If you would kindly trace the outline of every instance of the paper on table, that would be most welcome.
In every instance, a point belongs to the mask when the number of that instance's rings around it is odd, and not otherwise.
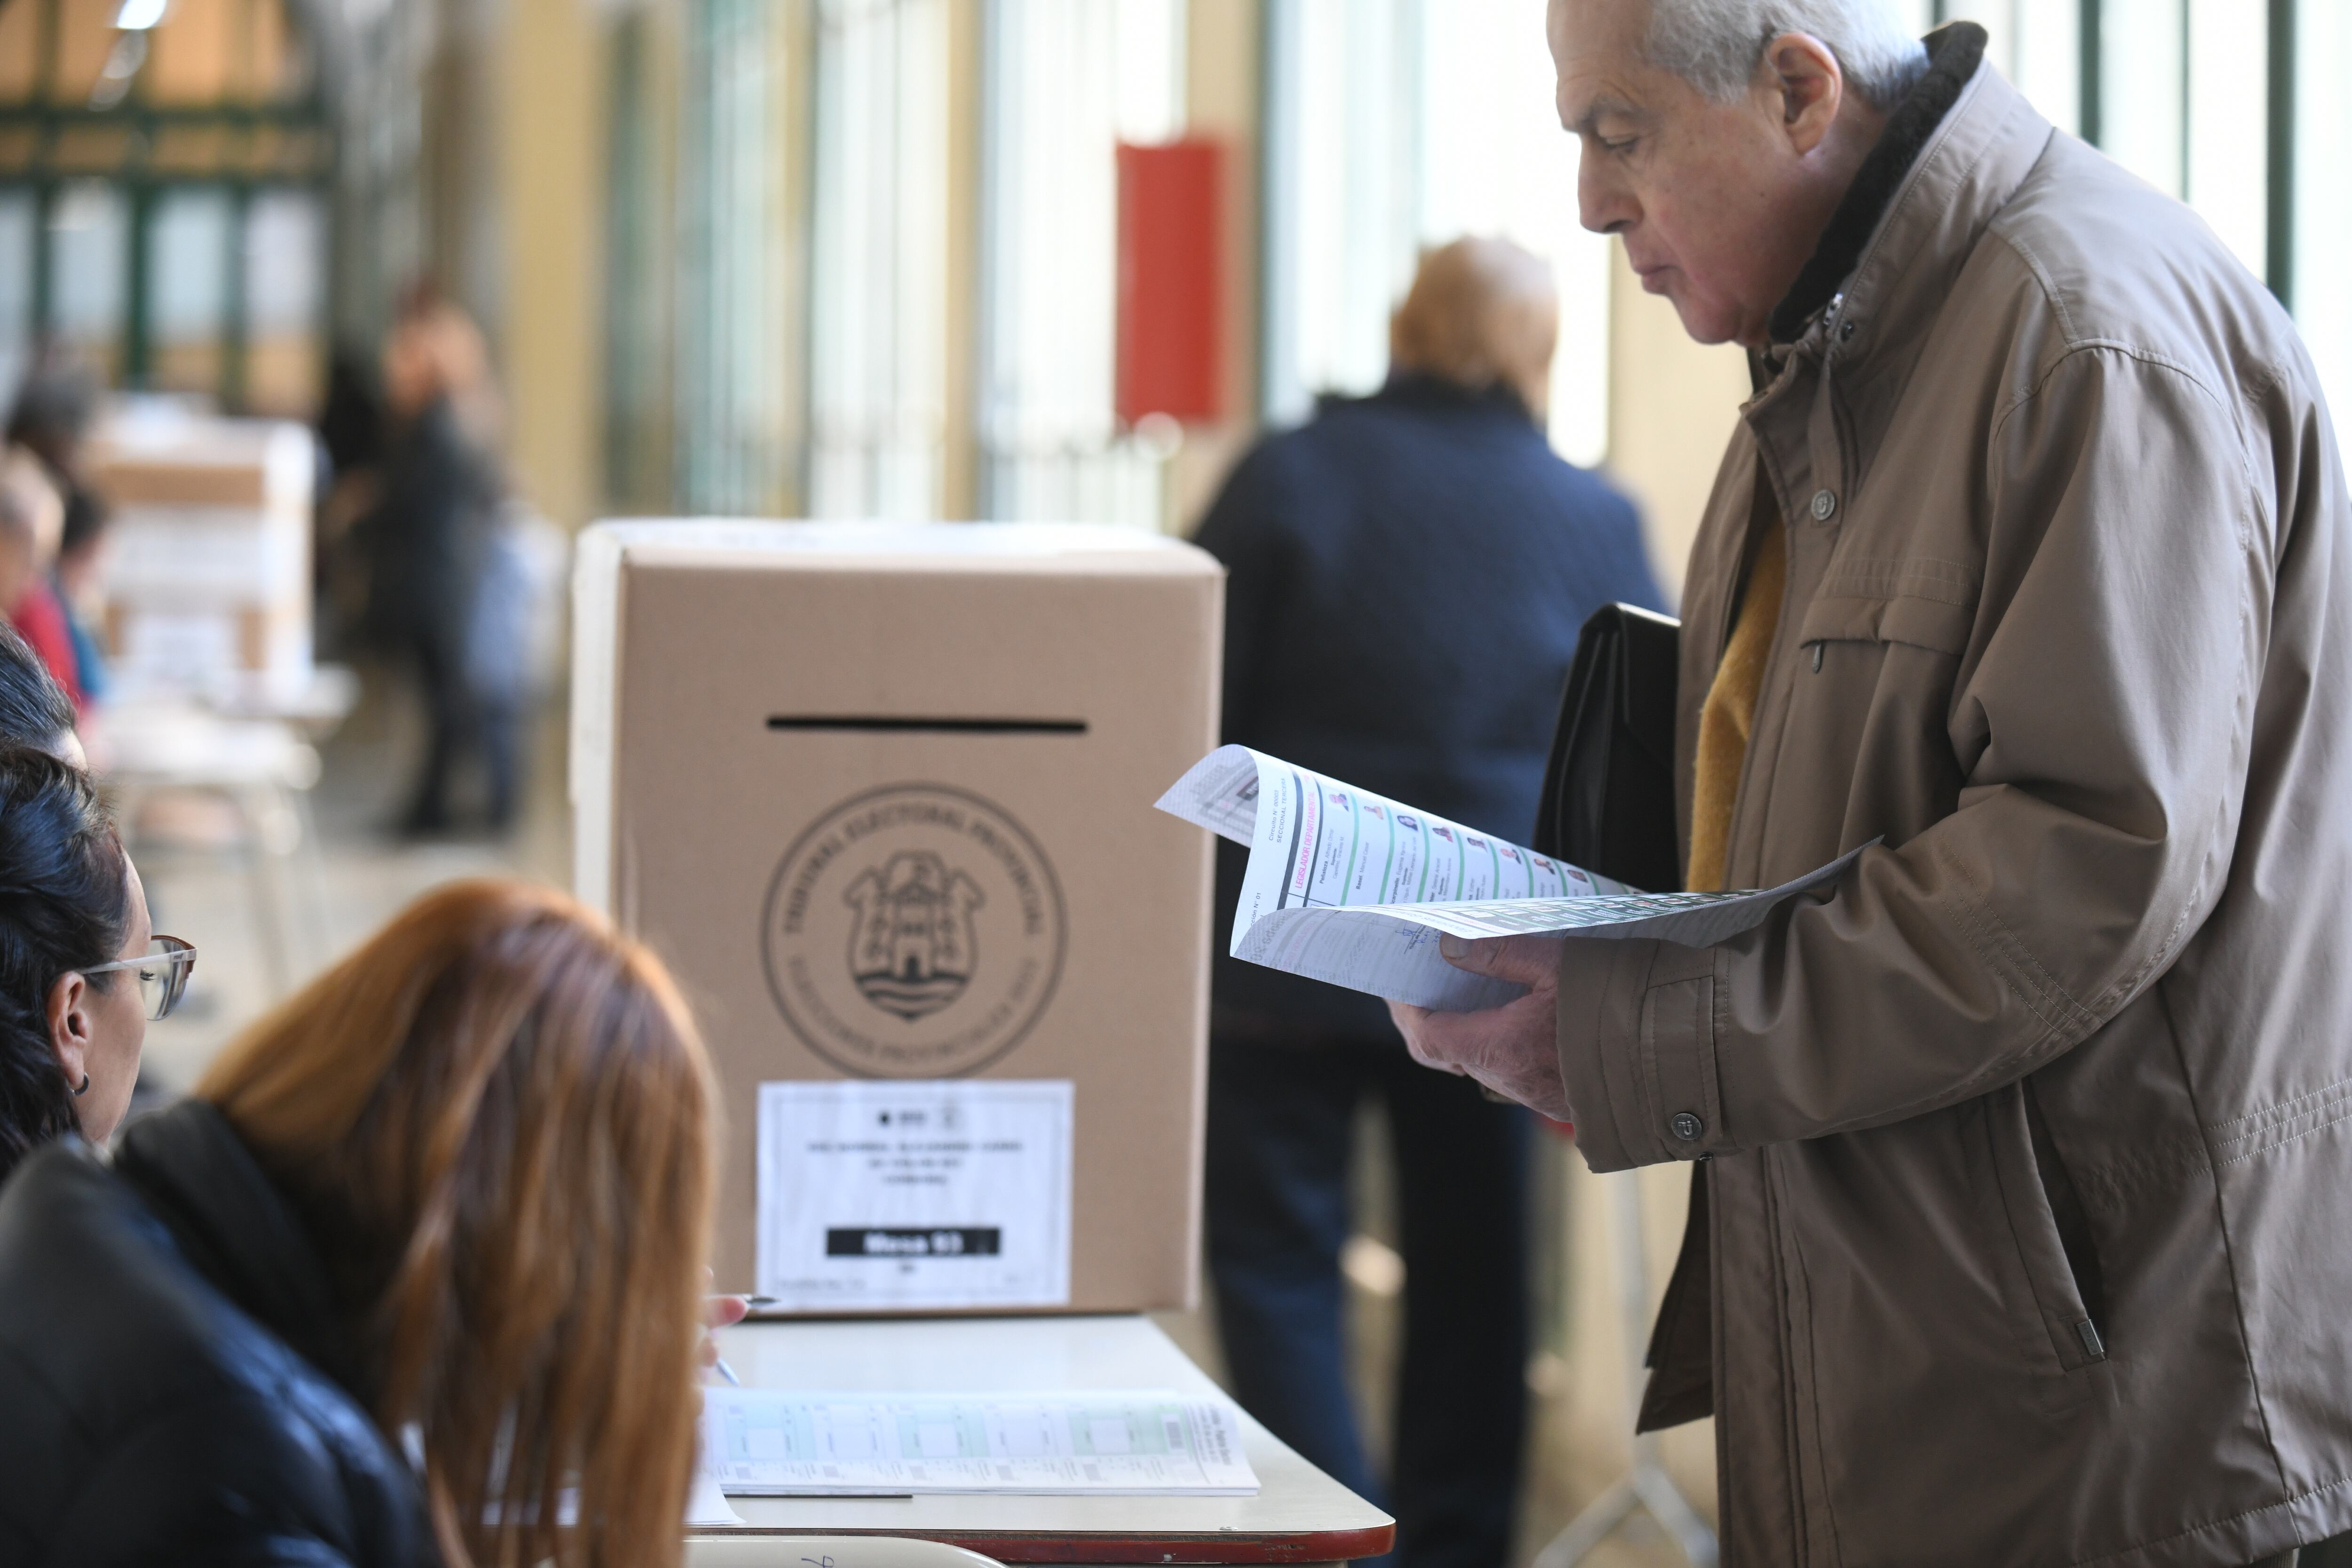
[[[706,1389],[701,1441],[725,1491],[736,1495],[852,1495],[940,1493],[1169,1495],[1249,1495],[1259,1484],[1243,1451],[1236,1416],[1229,1405],[1162,1390],[1047,1394],[814,1393],[757,1388]]]
[[[1246,847],[1250,854],[1229,951],[1241,959],[1424,1007],[1461,1012],[1502,1005],[1522,994],[1525,987],[1473,974],[1447,963],[1438,950],[1440,932],[1470,938],[1528,934],[1610,939],[1658,938],[1691,946],[1712,946],[1762,922],[1775,904],[1835,880],[1862,852],[1861,848],[1772,890],[1716,893],[1648,893],[1241,746],[1227,745],[1198,763],[1159,800],[1157,807]]]
[[[698,1442],[697,1462],[685,1510],[684,1523],[688,1526],[740,1525],[746,1522],[726,1500],[720,1480],[711,1462],[711,1447],[707,1439]]]

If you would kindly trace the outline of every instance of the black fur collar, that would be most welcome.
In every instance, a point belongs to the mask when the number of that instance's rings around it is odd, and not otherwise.
[[[1790,343],[1803,335],[1811,320],[1831,302],[1853,271],[1886,208],[1926,145],[1979,66],[1987,42],[1987,32],[1975,23],[1956,22],[1935,31],[1926,40],[1930,67],[1889,118],[1879,141],[1869,153],[1791,289],[1773,310],[1767,324],[1771,342]]]

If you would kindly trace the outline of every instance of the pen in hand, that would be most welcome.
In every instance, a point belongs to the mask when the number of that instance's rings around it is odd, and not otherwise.
[[[738,1321],[748,1310],[773,1303],[774,1298],[762,1296],[741,1297],[715,1296],[706,1298],[709,1327],[713,1329],[725,1323]],[[709,1358],[708,1364],[715,1367],[729,1384],[739,1387],[743,1385],[740,1376],[723,1357],[719,1356],[706,1331],[705,1352]]]

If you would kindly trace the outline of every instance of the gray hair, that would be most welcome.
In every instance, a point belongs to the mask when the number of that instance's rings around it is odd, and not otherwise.
[[[1847,80],[1865,101],[1884,112],[1898,103],[1928,68],[1926,49],[1898,21],[1885,0],[1653,0],[1646,51],[1653,63],[1682,79],[1710,99],[1727,103],[1748,89],[1769,40],[1790,32],[1807,34],[1829,46]]]

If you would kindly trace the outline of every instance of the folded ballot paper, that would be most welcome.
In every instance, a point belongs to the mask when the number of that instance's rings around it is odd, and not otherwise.
[[[702,1418],[702,1464],[726,1494],[742,1496],[908,1495],[921,1493],[1223,1496],[1255,1494],[1259,1483],[1243,1450],[1237,1415],[1225,1403],[1160,1390],[1041,1394],[832,1394],[754,1388],[708,1387]]]
[[[1440,933],[1473,938],[1536,934],[1591,939],[1658,938],[1694,947],[1714,945],[1761,923],[1774,905],[1834,881],[1862,852],[1861,848],[1781,887],[1756,892],[1648,893],[1241,746],[1228,744],[1194,765],[1157,803],[1158,808],[1246,847],[1250,853],[1229,951],[1249,962],[1428,1008],[1462,1012],[1503,1005],[1523,994],[1523,986],[1470,973],[1445,962],[1439,951]]]

